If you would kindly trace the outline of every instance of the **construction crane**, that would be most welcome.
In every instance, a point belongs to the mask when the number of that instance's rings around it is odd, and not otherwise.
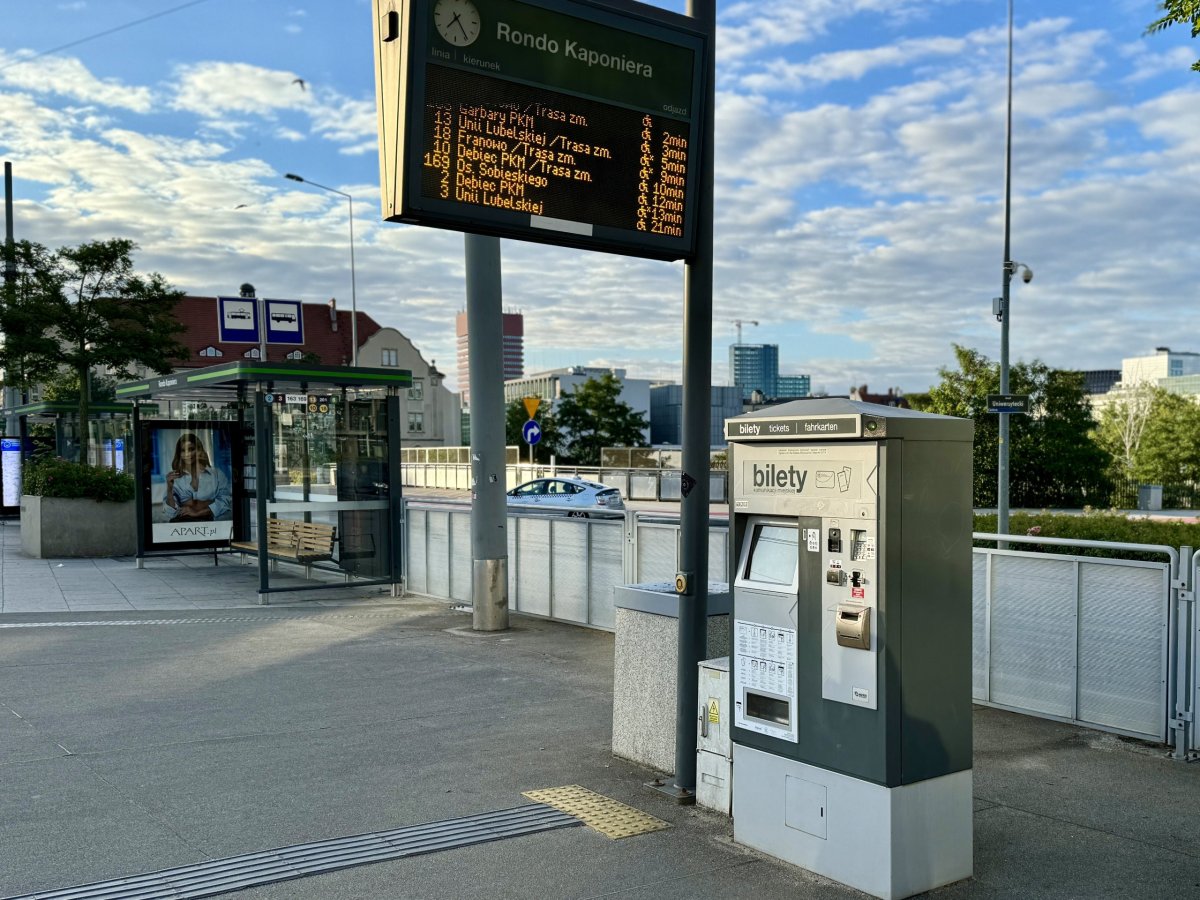
[[[751,320],[735,319],[730,322],[735,325],[737,329],[737,344],[742,344],[742,329],[743,325],[751,325],[758,326],[759,322],[756,320]]]

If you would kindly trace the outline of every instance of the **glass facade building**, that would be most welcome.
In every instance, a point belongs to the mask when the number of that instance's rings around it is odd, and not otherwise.
[[[778,344],[731,344],[729,351],[729,369],[734,385],[741,389],[742,400],[749,400],[753,391],[759,391],[766,397],[773,398],[778,396],[779,364]]]

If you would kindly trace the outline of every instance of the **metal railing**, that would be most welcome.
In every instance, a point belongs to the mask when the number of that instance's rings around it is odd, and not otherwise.
[[[669,469],[621,469],[523,463],[510,463],[506,467],[506,487],[510,489],[527,481],[544,477],[577,476],[600,482],[618,489],[625,499],[676,502],[681,500],[681,471]],[[469,463],[449,462],[404,462],[401,466],[402,484],[406,487],[421,487],[469,491],[471,472]],[[728,476],[726,471],[710,471],[710,497],[713,503],[725,502]]]
[[[1173,759],[1193,759],[1200,747],[1193,715],[1200,706],[1200,641],[1194,597],[1200,578],[1200,552],[1161,545],[1131,544],[1033,536],[975,533],[975,540],[1161,555],[1162,561],[1115,559],[1007,548],[975,547],[973,553],[973,697],[978,703],[1170,744]],[[509,604],[514,611],[607,630],[615,629],[614,587],[623,584],[671,581],[678,567],[679,523],[678,514],[629,510],[624,513],[599,513],[588,519],[511,511],[508,518]],[[405,501],[406,590],[467,603],[471,600],[470,504],[465,501],[412,501]],[[714,517],[709,523],[710,580],[725,580],[730,558],[728,520]]]
[[[1190,557],[1191,548],[1034,536],[975,533],[976,540],[1163,555],[1163,563],[975,547],[973,598],[973,695],[976,702],[1169,743],[1175,759],[1188,759],[1198,743],[1191,716],[1196,690],[1194,682],[1193,595],[1197,566],[1193,560],[1190,573],[1182,573],[1180,563]]]

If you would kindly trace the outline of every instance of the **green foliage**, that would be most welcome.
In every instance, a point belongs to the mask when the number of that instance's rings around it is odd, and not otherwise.
[[[576,388],[574,392],[562,395],[557,407],[557,423],[562,442],[561,451],[568,461],[584,466],[599,466],[602,448],[624,446],[643,447],[648,445],[643,432],[649,426],[646,417],[618,399],[622,388],[621,382],[610,372],[605,372],[602,376],[590,378]]]
[[[1080,515],[1041,513],[1014,513],[1010,518],[1010,534],[1112,542],[1163,545],[1176,548],[1185,546],[1200,547],[1200,523],[1143,518],[1130,518],[1118,512],[1089,510]],[[1067,555],[1144,560],[1160,562],[1167,558],[1161,553],[1146,553],[1038,544],[1013,543],[1010,548]],[[997,516],[993,514],[976,514],[973,529],[978,533],[997,533]],[[994,542],[975,540],[975,546],[995,547]]]
[[[77,373],[62,371],[42,382],[42,399],[49,402],[78,402],[80,395],[80,384]],[[90,399],[94,401],[107,402],[115,402],[117,381],[109,377],[92,374]]]
[[[1193,38],[1200,37],[1200,0],[1163,0],[1158,7],[1166,14],[1147,26],[1146,34],[1150,34],[1162,31],[1176,24],[1191,26],[1191,34]],[[1200,59],[1190,67],[1194,71],[1200,72]]]
[[[1109,454],[1089,437],[1094,425],[1083,391],[1082,374],[1052,369],[1039,361],[1010,365],[1009,393],[1030,395],[1031,414],[1010,414],[1009,487],[1012,507],[1081,507],[1096,497],[1098,491],[1107,488],[1104,474],[1109,462]],[[939,369],[942,381],[926,395],[907,395],[913,407],[924,411],[973,419],[975,426],[973,482],[973,503],[977,506],[996,506],[1000,416],[987,412],[987,394],[999,393],[1000,379],[999,366],[977,351],[954,345],[958,369]]]
[[[557,420],[548,401],[539,397],[541,401],[535,417],[542,431],[541,440],[533,448],[535,462],[549,463],[551,456],[559,454],[561,446],[561,435]],[[529,457],[528,445],[524,441],[522,430],[529,417],[522,400],[518,399],[509,404],[505,411],[505,435],[506,445],[520,447],[520,460],[527,461]]]
[[[1134,477],[1142,483],[1169,483],[1183,481],[1200,481],[1200,406],[1185,397],[1164,392],[1156,404],[1146,425],[1134,467]]]
[[[143,366],[160,374],[169,371],[172,360],[186,357],[189,351],[175,339],[185,327],[177,321],[173,310],[182,293],[171,288],[159,273],[143,276],[134,272],[131,256],[137,245],[126,239],[89,242],[51,252],[39,244],[21,240],[14,247],[17,275],[0,310],[0,330],[6,337],[0,352],[0,367],[5,369],[12,384],[23,386],[54,379],[65,373],[74,377],[76,385],[86,383],[90,371],[105,366],[118,378],[130,378],[132,366]],[[78,391],[80,422],[87,422],[90,396]]]
[[[1097,442],[1113,455],[1113,475],[1129,478],[1141,483],[1173,484],[1200,481],[1200,406],[1189,399],[1144,383],[1104,409],[1095,433]]]
[[[133,500],[135,492],[133,475],[106,468],[68,461],[58,457],[35,457],[24,469],[22,488],[23,493],[43,497],[122,502]]]

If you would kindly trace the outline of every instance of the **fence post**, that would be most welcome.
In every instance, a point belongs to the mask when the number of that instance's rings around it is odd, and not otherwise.
[[[1170,619],[1173,623],[1171,638],[1174,647],[1175,663],[1169,696],[1174,716],[1169,725],[1174,734],[1174,748],[1168,756],[1177,760],[1196,760],[1200,755],[1191,750],[1195,742],[1195,713],[1193,701],[1196,695],[1195,670],[1192,664],[1192,637],[1195,626],[1196,566],[1191,547],[1180,547],[1179,570],[1171,579],[1173,600]]]

